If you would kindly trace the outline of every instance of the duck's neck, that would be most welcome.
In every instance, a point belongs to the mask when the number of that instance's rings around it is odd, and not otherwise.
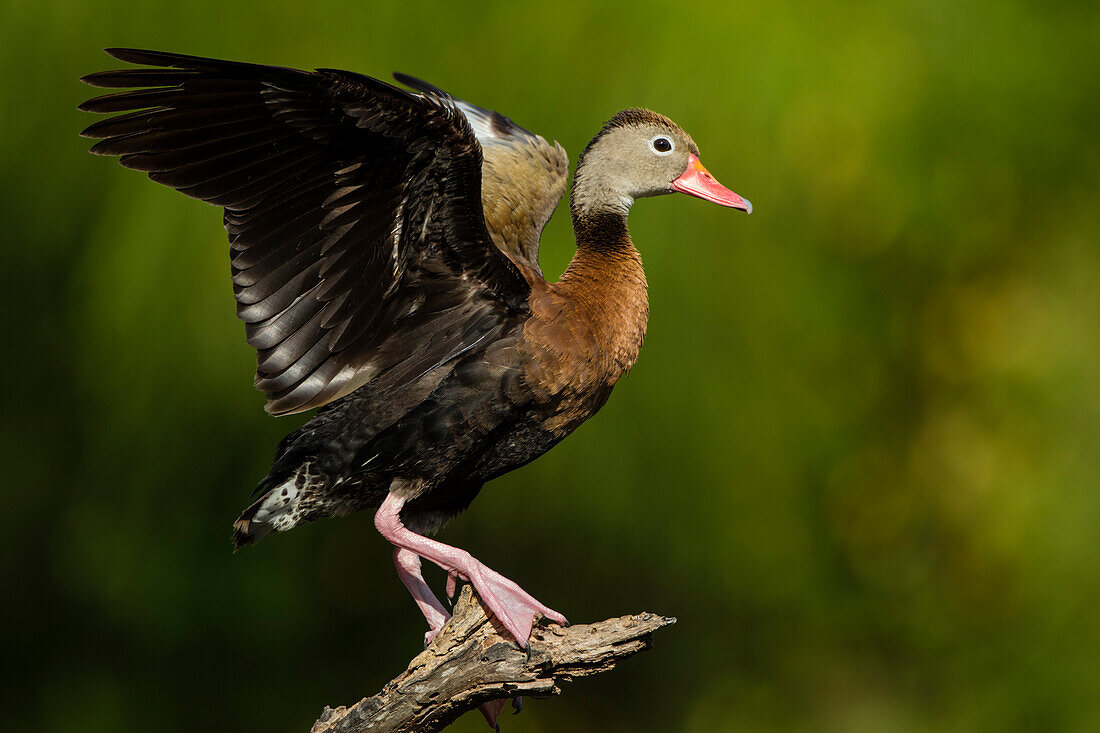
[[[627,227],[627,212],[632,201],[596,202],[579,198],[575,187],[571,208],[577,251],[557,285],[589,315],[594,332],[612,357],[617,368],[625,372],[635,363],[645,335],[649,309],[648,304],[647,284],[639,253],[632,243]]]

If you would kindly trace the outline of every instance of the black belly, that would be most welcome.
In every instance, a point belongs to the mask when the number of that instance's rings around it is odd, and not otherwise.
[[[275,467],[265,483],[273,485],[307,462],[322,478],[310,486],[310,520],[379,506],[396,479],[405,487],[410,496],[402,515],[414,530],[431,531],[470,505],[484,483],[526,464],[545,453],[598,410],[610,393],[610,386],[583,394],[571,393],[539,398],[523,382],[521,370],[487,363],[484,359],[472,358],[456,366],[439,384],[395,421],[383,426],[371,421],[380,411],[378,405],[355,394],[321,413],[285,440]]]
[[[530,411],[516,415],[516,419],[501,426],[484,437],[476,449],[469,452],[465,459],[452,467],[441,482],[427,485],[424,492],[408,503],[402,514],[410,525],[430,532],[468,507],[485,483],[529,463],[548,451],[577,427],[572,425],[568,430],[551,431],[545,428],[546,417],[544,411],[533,406]]]

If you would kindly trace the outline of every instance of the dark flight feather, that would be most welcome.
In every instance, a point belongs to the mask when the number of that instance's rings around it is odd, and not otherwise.
[[[87,100],[79,109],[99,113],[123,113],[89,126],[82,134],[102,140],[91,148],[97,154],[119,156],[121,165],[148,173],[153,180],[223,208],[231,245],[234,291],[249,343],[258,350],[256,385],[268,394],[268,411],[280,415],[325,405],[372,380],[406,380],[461,354],[512,315],[524,312],[530,288],[524,277],[495,244],[486,226],[481,199],[482,150],[465,116],[446,94],[413,94],[367,76],[325,68],[314,72],[134,49],[108,49],[118,60],[161,68],[98,72],[84,77],[86,84],[108,89],[140,87]],[[454,329],[455,322],[482,324],[476,328]]]

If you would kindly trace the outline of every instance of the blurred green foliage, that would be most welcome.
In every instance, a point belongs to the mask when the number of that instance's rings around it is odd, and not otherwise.
[[[220,213],[85,152],[82,74],[116,66],[99,48],[128,45],[295,66],[413,73],[562,142],[574,156],[615,109],[642,104],[672,116],[695,136],[714,175],[757,205],[751,218],[679,196],[638,202],[630,223],[649,270],[653,317],[640,362],[601,415],[541,460],[494,483],[441,537],[466,547],[578,622],[644,609],[680,616],[650,652],[603,678],[576,683],[561,700],[533,702],[506,728],[517,731],[1100,731],[1100,225],[1100,61],[1100,5],[1074,2],[870,2],[545,4],[396,2],[126,3],[115,0],[4,0],[0,6],[0,196],[6,281],[3,494],[0,725],[4,730],[87,731],[305,730],[324,704],[350,703],[387,681],[419,647],[423,623],[392,571],[389,552],[365,515],[313,524],[233,556],[229,526],[268,467],[277,440],[301,419],[270,420],[250,387],[253,358],[234,316]],[[544,269],[560,273],[573,249],[564,209],[543,238]],[[479,716],[466,716],[454,730],[483,730]]]

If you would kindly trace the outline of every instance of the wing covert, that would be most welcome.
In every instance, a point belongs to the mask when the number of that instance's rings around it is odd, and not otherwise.
[[[568,156],[559,143],[550,144],[542,137],[518,125],[505,116],[454,97],[425,81],[396,72],[393,77],[401,83],[424,94],[449,99],[467,119],[483,151],[482,181],[481,188],[485,222],[495,244],[512,259],[529,267],[541,276],[538,260],[538,249],[542,231],[551,217],[566,189],[568,173]]]

